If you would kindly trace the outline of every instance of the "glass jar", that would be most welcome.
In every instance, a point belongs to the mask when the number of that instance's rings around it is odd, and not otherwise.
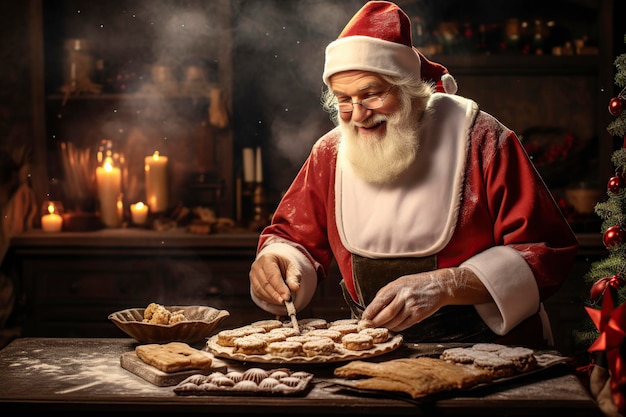
[[[70,92],[85,91],[89,89],[92,84],[92,79],[94,71],[94,59],[91,53],[89,44],[85,39],[77,38],[70,38],[65,41],[64,86]]]

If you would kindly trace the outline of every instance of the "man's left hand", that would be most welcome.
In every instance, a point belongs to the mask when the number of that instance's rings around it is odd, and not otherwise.
[[[446,268],[437,270],[403,276],[391,282],[380,289],[372,301],[363,312],[362,319],[371,321],[373,326],[386,327],[394,331],[402,331],[434,314],[442,306],[450,304],[477,304],[492,301],[491,297],[482,283],[472,271],[466,268]]]

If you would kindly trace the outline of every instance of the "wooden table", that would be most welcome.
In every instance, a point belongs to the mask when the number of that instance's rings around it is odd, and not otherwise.
[[[135,349],[136,343],[133,339],[65,338],[22,338],[15,340],[0,351],[0,408],[5,416],[6,411],[61,411],[66,415],[109,415],[122,412],[126,415],[149,414],[166,414],[175,415],[200,413],[216,415],[261,414],[300,416],[311,415],[386,415],[523,416],[602,416],[594,401],[567,366],[559,366],[538,374],[485,389],[476,390],[434,401],[417,403],[384,395],[359,395],[327,383],[338,364],[308,365],[305,370],[314,374],[313,388],[301,397],[241,396],[177,396],[171,387],[158,387],[120,367],[120,355]],[[421,344],[403,347],[374,360],[384,360],[430,350],[434,346]],[[227,361],[230,370],[242,370],[259,364]]]

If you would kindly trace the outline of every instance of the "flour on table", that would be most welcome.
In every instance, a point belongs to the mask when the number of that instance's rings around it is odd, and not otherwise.
[[[99,352],[59,358],[49,358],[44,362],[40,359],[27,356],[29,352],[24,352],[25,355],[18,358],[8,366],[14,371],[18,370],[23,375],[43,375],[47,378],[53,378],[67,383],[67,387],[61,390],[56,391],[55,394],[67,394],[89,389],[90,394],[96,395],[100,393],[109,395],[113,393],[127,394],[134,393],[157,393],[161,388],[153,385],[121,368],[118,356],[112,357],[106,356]],[[106,390],[99,387],[107,385]]]

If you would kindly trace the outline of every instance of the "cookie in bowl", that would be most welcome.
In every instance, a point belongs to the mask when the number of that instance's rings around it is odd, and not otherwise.
[[[207,338],[213,334],[222,321],[230,315],[227,310],[222,310],[207,306],[167,306],[151,303],[147,308],[132,308],[111,313],[108,317],[119,329],[140,343],[157,343],[182,342],[191,344],[199,342]],[[147,309],[151,310],[146,314]]]

